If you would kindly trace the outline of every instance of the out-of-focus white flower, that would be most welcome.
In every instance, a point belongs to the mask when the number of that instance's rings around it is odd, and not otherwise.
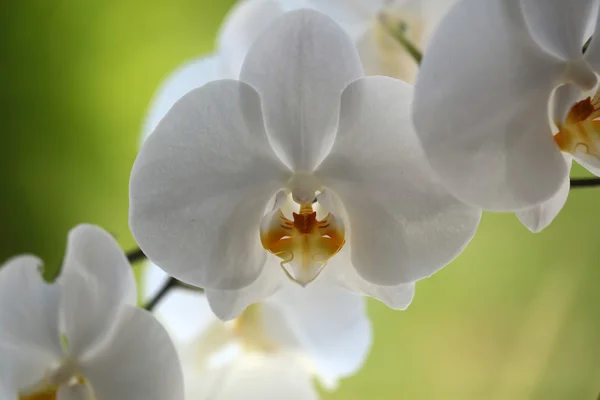
[[[18,256],[6,262],[0,272],[0,398],[4,400],[91,400],[160,400],[183,399],[183,378],[176,351],[166,331],[148,312],[136,308],[136,287],[130,265],[116,242],[109,234],[94,226],[80,225],[71,231],[68,239],[67,252],[60,279],[52,285],[44,283],[39,270],[42,261],[33,256]]]
[[[408,53],[398,40],[398,36],[402,36],[407,39],[419,49],[424,50],[433,31],[439,21],[455,0],[304,0],[312,7],[331,16],[339,22],[351,36],[359,51],[360,56],[366,75],[385,75],[401,79],[407,82],[413,82],[418,70],[418,66],[412,55]],[[279,0],[281,4],[286,4],[289,0]]]
[[[353,375],[360,369],[369,351],[372,339],[370,323],[366,314],[365,299],[342,289],[318,282],[304,289],[288,281],[280,292],[262,302],[252,305],[237,318],[228,322],[222,322],[211,311],[206,297],[202,293],[181,289],[172,290],[156,308],[156,314],[179,345],[186,381],[186,400],[209,399],[213,400],[258,399],[296,399],[303,400],[317,398],[313,378],[317,377],[327,389],[335,389],[339,379]],[[144,275],[144,285],[149,296],[153,295],[167,278],[166,274],[154,265],[150,265]]]
[[[175,102],[191,90],[199,87],[210,81],[221,79],[238,79],[243,62],[249,49],[259,35],[283,13],[302,8],[314,8],[330,16],[340,23],[351,37],[358,51],[366,75],[384,75],[401,79],[407,82],[413,82],[418,68],[414,60],[393,36],[394,32],[402,34],[419,48],[424,49],[437,23],[450,6],[455,0],[313,0],[245,0],[237,3],[229,13],[222,25],[217,39],[217,50],[214,54],[185,63],[173,72],[163,83],[155,95],[145,121],[143,130],[145,136],[149,135]]]
[[[311,10],[297,10],[280,17],[254,44],[242,67],[241,81],[225,80],[212,82],[192,91],[179,100],[144,143],[133,167],[130,188],[130,222],[132,231],[144,253],[169,274],[189,284],[205,288],[214,311],[221,317],[229,320],[247,306],[277,292],[288,278],[302,285],[310,284],[326,268],[333,280],[353,290],[384,300],[400,298],[400,304],[388,303],[391,307],[406,308],[404,292],[412,296],[413,282],[433,274],[458,255],[475,234],[481,211],[462,205],[436,182],[421,151],[408,114],[412,93],[407,83],[387,77],[364,77],[357,51],[344,31],[331,18]],[[343,247],[349,252],[351,263],[325,268]],[[290,198],[299,205],[291,216],[283,212]],[[266,262],[269,253],[279,257],[280,265]],[[316,206],[325,211],[318,219]]]
[[[595,88],[597,81],[596,72],[600,71],[600,37],[597,32],[598,1],[492,0],[488,1],[464,0],[457,3],[440,24],[430,44],[417,82],[414,108],[416,128],[431,164],[449,190],[466,203],[496,211],[518,211],[519,218],[533,231],[541,230],[553,220],[564,204],[569,192],[569,173],[572,157],[597,176],[600,170],[600,130],[596,118],[600,116],[599,97],[587,98],[582,92]],[[593,39],[584,55],[584,44],[593,34]],[[555,130],[549,122],[550,108]]]

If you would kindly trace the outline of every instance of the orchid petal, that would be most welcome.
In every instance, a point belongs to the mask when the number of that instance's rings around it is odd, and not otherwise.
[[[589,37],[594,25],[596,16],[598,12],[598,0],[520,0],[524,19],[531,35],[540,46],[549,53],[564,60],[575,60],[581,58],[583,45]]]
[[[387,0],[309,0],[313,7],[319,11],[325,13],[341,23],[348,28],[363,26],[372,22],[376,15],[385,5]]]
[[[160,121],[178,100],[193,89],[198,88],[211,81],[229,77],[217,57],[213,56],[197,58],[184,64],[174,71],[161,85],[154,95],[150,106],[146,116],[142,133],[143,140],[152,133]]]
[[[553,140],[548,120],[548,102],[556,83],[565,78],[566,64],[544,53],[530,37],[523,21],[518,0],[465,0],[456,4],[443,19],[430,43],[417,80],[414,105],[414,123],[431,165],[453,195],[470,204],[487,209],[499,211],[514,211],[534,206],[552,197],[559,189],[567,172],[561,153]]]
[[[570,181],[569,176],[566,176],[560,189],[552,198],[534,207],[516,212],[516,214],[520,221],[531,231],[535,233],[539,232],[548,227],[565,205],[570,191]],[[568,161],[569,169],[572,162],[570,156],[565,156],[567,163]]]
[[[28,255],[22,255],[8,260],[0,269],[0,345],[5,346],[7,350],[2,350],[2,365],[6,363],[15,367],[12,372],[16,373],[21,370],[20,364],[24,366],[22,370],[27,376],[27,368],[38,372],[34,365],[46,368],[62,356],[59,327],[59,315],[60,293],[58,285],[49,285],[43,280],[40,269],[42,262],[36,257]]]
[[[574,159],[583,167],[596,176],[600,176],[600,160],[596,156],[582,152],[583,151],[579,151],[573,154]]]
[[[315,365],[318,374],[322,381],[332,389],[336,386],[338,379],[353,375],[360,369],[364,362],[371,346],[372,340],[371,324],[367,315],[365,302],[363,298],[326,280],[318,279],[305,287],[290,282],[281,290],[265,301],[265,305],[270,304],[273,308],[280,310],[287,324],[296,337],[303,353],[307,353]],[[265,317],[268,328],[269,316],[265,307]],[[274,317],[273,322],[278,323],[278,319]],[[272,330],[267,328],[267,333]]]
[[[361,277],[356,271],[351,262],[350,257],[351,252],[349,248],[345,248],[333,258],[330,261],[327,268],[324,272],[322,278],[332,280],[336,282],[343,287],[355,293],[374,298],[382,302],[392,309],[399,310],[406,310],[414,298],[415,287],[415,283],[404,284],[393,286],[386,286],[373,284]]]
[[[583,98],[584,93],[578,86],[571,84],[565,84],[558,87],[554,92],[552,105],[553,105],[551,117],[553,123],[563,124],[566,120],[568,114],[574,104]]]
[[[183,400],[184,392],[182,371],[176,351],[166,331],[149,312],[128,306],[121,312],[119,324],[109,341],[102,348],[80,361],[80,365],[82,372],[93,388],[96,398],[100,399],[123,400]]]
[[[595,26],[594,25],[595,31],[591,36],[591,40],[585,53],[585,59],[594,69],[596,73],[600,73],[600,35],[597,33],[600,32],[600,9],[596,9],[593,15],[597,16],[596,17]]]
[[[136,285],[131,266],[116,240],[109,234],[100,228],[92,225],[80,225],[69,232],[66,256],[59,282],[62,292],[61,305],[64,315],[64,332],[68,340],[69,352],[73,355],[78,355],[103,339],[107,331],[113,328],[114,320],[122,306],[136,304]]]
[[[264,265],[266,254],[260,243],[259,224],[269,199],[277,190],[285,185],[289,173],[270,147],[263,125],[259,96],[249,85],[236,81],[224,80],[209,83],[187,94],[175,105],[144,144],[133,167],[130,186],[130,225],[135,238],[146,255],[169,274],[187,283],[202,287],[231,290],[246,287],[257,279]]]
[[[348,84],[363,75],[361,63],[356,49],[341,27],[328,17],[315,11],[305,9],[287,13],[271,25],[256,41],[248,54],[242,69],[240,79],[254,87],[261,96],[266,128],[274,147],[293,171],[311,172],[327,153],[334,139],[338,119],[341,93]]]
[[[239,2],[235,4],[223,22],[217,39],[218,53],[232,78],[238,78],[244,61],[249,50],[259,36],[279,17],[285,12],[304,7],[306,3],[301,0],[253,0]]]
[[[278,260],[273,256],[269,255],[266,263],[258,279],[247,287],[237,290],[224,290],[206,289],[206,296],[212,310],[217,317],[224,321],[230,320],[235,318],[247,307],[254,303],[260,302],[273,294],[280,289],[286,277],[282,270]]]
[[[350,233],[348,240],[352,254],[352,263],[361,277],[375,285],[394,286],[430,276],[457,256],[473,237],[482,212],[463,204],[450,195],[435,179],[424,156],[408,115],[412,92],[408,84],[388,77],[367,77],[352,83],[343,93],[340,126],[334,147],[317,172],[325,187],[331,189],[340,199],[347,213]]]
[[[217,400],[236,399],[268,399],[273,400],[277,399],[296,400],[318,400],[319,397],[312,381],[312,377],[303,365],[291,356],[284,354],[268,356],[257,354],[249,354],[220,369],[218,376],[213,376],[211,380],[212,384],[208,390],[203,390],[204,398]]]

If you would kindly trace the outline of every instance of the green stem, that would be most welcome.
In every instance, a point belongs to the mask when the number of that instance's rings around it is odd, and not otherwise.
[[[423,54],[419,48],[406,36],[407,26],[403,24],[399,24],[395,26],[389,21],[385,14],[381,14],[379,18],[382,25],[388,32],[407,52],[413,58],[416,63],[420,65],[423,58]]]
[[[126,253],[129,262],[132,264],[142,261],[147,260],[146,256],[140,248],[138,248],[134,250]]]
[[[600,178],[571,178],[570,183],[572,189],[579,188],[585,188],[600,187]]]
[[[420,65],[422,61],[423,54],[412,41],[409,40],[404,33],[398,32],[391,33],[400,45],[401,44],[405,50],[409,53],[416,63]]]
[[[152,311],[168,293],[171,290],[178,287],[184,289],[194,291],[201,293],[204,291],[202,288],[198,288],[184,283],[172,277],[170,277],[162,286],[156,294],[145,304],[143,308],[149,311]]]

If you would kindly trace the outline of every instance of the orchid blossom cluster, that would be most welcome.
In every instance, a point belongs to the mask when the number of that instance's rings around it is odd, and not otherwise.
[[[567,200],[572,159],[600,177],[600,94],[595,92],[600,71],[599,0],[435,0],[245,0],[235,6],[222,26],[215,54],[186,63],[167,79],[156,95],[144,125],[141,148],[130,175],[130,228],[144,255],[152,262],[141,276],[142,295],[156,315],[137,307],[136,282],[129,262],[114,239],[100,228],[82,224],[70,232],[61,276],[51,284],[41,279],[39,259],[25,254],[7,261],[0,271],[0,398],[9,400],[76,399],[111,400],[162,399],[317,399],[314,377],[328,390],[360,369],[370,350],[372,331],[363,296],[372,297],[397,310],[410,305],[417,282],[434,274],[458,256],[475,235],[483,210],[513,212],[533,232],[549,226]]]

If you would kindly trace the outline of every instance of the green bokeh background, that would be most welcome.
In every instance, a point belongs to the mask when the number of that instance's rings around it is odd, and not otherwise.
[[[142,118],[153,93],[162,78],[182,62],[212,50],[216,31],[232,0],[102,0],[31,0],[2,2],[0,9],[2,125],[0,259],[28,251],[44,258],[50,272],[59,266],[69,228],[83,221],[98,224],[115,234],[125,250],[135,246],[127,225],[129,171],[134,160]],[[430,279],[419,283],[414,304],[405,312],[395,312],[372,300],[368,305],[375,327],[375,344],[364,369],[354,377],[343,381],[338,392],[322,396],[326,399],[558,399],[595,399],[600,390],[600,278],[599,247],[600,189],[573,191],[564,210],[550,228],[535,236],[522,227],[513,215],[485,215],[476,239],[456,261]]]

